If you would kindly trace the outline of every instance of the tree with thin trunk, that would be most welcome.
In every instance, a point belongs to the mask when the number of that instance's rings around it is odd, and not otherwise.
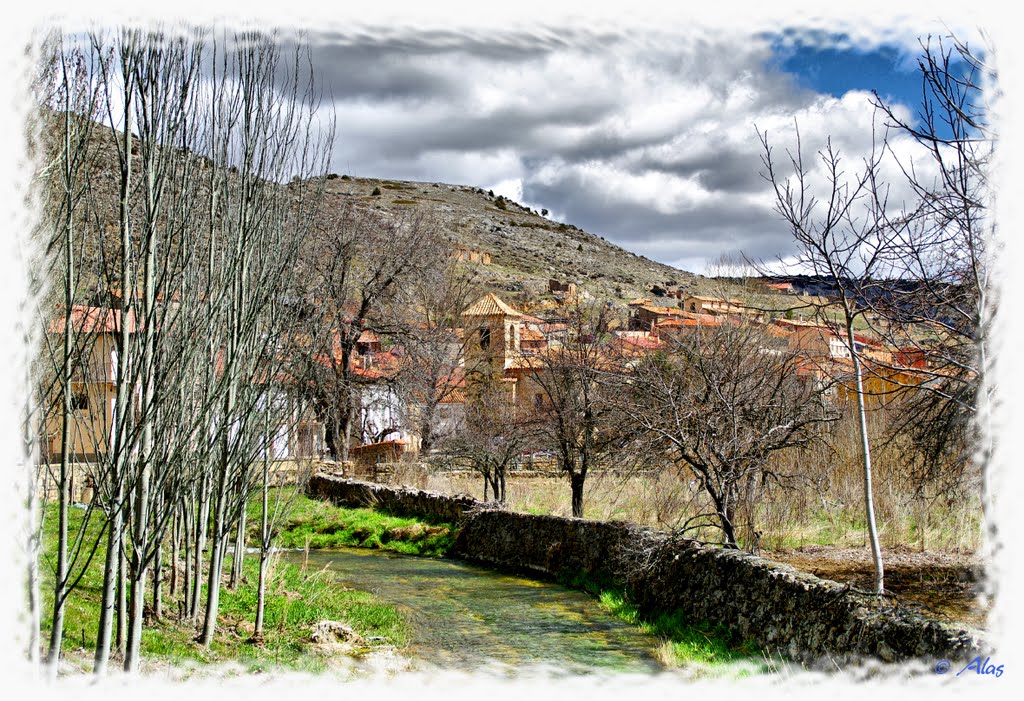
[[[619,361],[609,347],[610,333],[608,329],[611,314],[608,306],[601,302],[588,303],[580,300],[568,309],[569,329],[565,343],[524,358],[526,386],[520,391],[532,395],[524,401],[531,403],[539,446],[553,452],[560,470],[570,481],[572,517],[582,518],[584,514],[584,488],[589,471],[602,465],[608,457],[622,448],[626,427],[620,420],[616,405],[610,401],[618,386],[609,379],[618,377],[621,371]]]
[[[996,222],[990,211],[993,195],[988,175],[999,136],[990,118],[987,88],[995,83],[995,73],[982,54],[955,38],[947,41],[930,37],[924,41],[918,62],[923,91],[916,121],[911,122],[876,93],[874,105],[884,113],[888,125],[921,146],[924,156],[913,160],[890,149],[892,157],[919,202],[911,225],[901,229],[889,255],[896,273],[883,293],[870,300],[872,330],[899,350],[903,365],[912,365],[915,390],[902,405],[892,432],[909,434],[917,450],[904,452],[920,489],[935,485],[942,492],[956,492],[979,476],[982,506],[987,514],[991,497],[986,467],[991,451],[990,413],[996,388],[991,379],[991,333],[998,307],[992,268],[998,249]],[[982,445],[978,460],[972,450]]]
[[[879,179],[884,148],[877,145],[856,173],[847,173],[841,155],[829,142],[818,154],[820,167],[824,173],[825,195],[820,199],[812,192],[810,170],[805,166],[798,130],[796,148],[788,154],[792,172],[786,177],[779,171],[766,133],[759,133],[763,148],[764,179],[773,187],[776,211],[789,226],[798,250],[795,268],[832,281],[836,291],[836,302],[813,305],[817,318],[841,340],[852,365],[852,391],[856,398],[864,491],[864,508],[875,573],[874,589],[878,595],[884,594],[884,568],[874,507],[872,453],[868,429],[863,357],[855,332],[856,321],[867,312],[861,301],[871,298],[880,281],[890,278],[892,267],[888,254],[900,232],[908,225],[909,217],[891,217],[888,201],[888,188]],[[834,374],[834,366],[825,369]]]
[[[507,499],[507,478],[510,471],[532,444],[533,428],[529,417],[520,412],[514,401],[511,389],[500,375],[486,370],[482,367],[470,371],[466,379],[466,401],[464,411],[448,434],[439,440],[438,449],[444,461],[451,465],[470,468],[483,477],[483,499],[505,504]]]
[[[56,282],[50,292],[61,296],[54,306],[61,318],[40,310],[38,317],[47,328],[43,333],[44,360],[40,368],[40,406],[47,406],[52,398],[59,397],[60,455],[53,480],[56,488],[58,536],[54,567],[54,600],[47,662],[51,675],[55,675],[61,652],[67,596],[80,575],[73,572],[80,555],[90,552],[83,539],[93,509],[88,508],[73,543],[69,543],[69,518],[70,485],[76,459],[72,451],[77,404],[86,396],[76,388],[92,369],[82,369],[79,359],[91,353],[94,336],[83,329],[74,309],[84,291],[77,259],[81,256],[83,239],[80,228],[88,222],[90,169],[94,167],[95,150],[92,146],[94,121],[101,110],[93,67],[81,48],[65,45],[56,34],[44,48],[44,55],[48,55],[37,87],[40,109],[40,144],[43,168],[38,181],[52,186],[43,188],[43,225],[48,231],[44,259],[47,278]],[[43,414],[40,424],[44,435],[53,415]],[[47,464],[54,457],[46,455]]]

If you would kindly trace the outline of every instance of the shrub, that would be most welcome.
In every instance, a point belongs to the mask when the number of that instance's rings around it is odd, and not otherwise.
[[[381,195],[381,191],[380,187],[375,187],[371,194],[373,195],[371,196],[379,196]]]

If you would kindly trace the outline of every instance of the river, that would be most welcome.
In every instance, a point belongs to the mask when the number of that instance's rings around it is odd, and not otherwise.
[[[338,585],[371,592],[400,611],[410,625],[410,646],[402,652],[420,667],[475,671],[488,666],[498,669],[542,667],[572,673],[605,672],[654,672],[663,668],[654,655],[659,641],[606,612],[596,600],[584,593],[553,584],[499,573],[456,560],[407,556],[377,550],[345,549],[312,551],[307,555],[310,568],[326,569]],[[290,562],[302,562],[303,553],[282,553]]]

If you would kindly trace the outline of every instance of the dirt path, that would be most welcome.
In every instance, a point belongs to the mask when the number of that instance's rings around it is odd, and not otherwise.
[[[975,555],[940,552],[921,552],[907,548],[895,548],[883,551],[886,590],[900,602],[917,607],[930,615],[984,629],[990,605],[982,606],[976,598],[980,590],[979,582],[983,576],[983,565]],[[791,550],[761,552],[762,557],[787,564],[820,577],[869,590],[873,587],[874,573],[870,552],[867,548],[849,548],[809,545]]]

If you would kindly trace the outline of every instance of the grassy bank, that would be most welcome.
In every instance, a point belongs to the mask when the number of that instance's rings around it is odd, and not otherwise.
[[[402,647],[407,643],[408,627],[393,607],[383,605],[369,592],[348,590],[332,585],[327,572],[306,570],[300,566],[272,561],[268,581],[263,644],[250,643],[256,606],[257,557],[245,558],[243,584],[233,591],[224,587],[221,592],[217,632],[209,649],[195,643],[196,625],[178,619],[178,602],[169,598],[169,587],[165,579],[164,617],[158,621],[148,618],[140,644],[145,666],[169,664],[179,666],[233,662],[250,671],[278,668],[315,672],[329,668],[331,659],[310,641],[311,626],[321,620],[343,620],[365,638],[377,638],[363,653],[380,646]],[[68,599],[65,627],[65,658],[73,667],[90,670],[98,626],[105,547],[102,538],[79,583]],[[43,644],[49,637],[53,579],[52,555],[43,555],[41,568],[44,599]],[[44,524],[45,553],[52,553],[56,545],[56,510],[49,508]],[[93,514],[87,529],[90,545],[102,531],[102,514]],[[72,508],[70,515],[73,532],[82,521],[83,512]],[[230,569],[231,556],[226,557],[225,572]]]
[[[361,547],[388,550],[410,555],[431,556],[445,555],[454,543],[454,529],[451,524],[429,524],[415,518],[398,517],[366,508],[349,508],[336,506],[329,502],[309,498],[286,487],[283,494],[289,502],[288,514],[282,521],[277,541],[278,546],[284,548],[314,549],[344,547]],[[261,506],[258,502],[250,507],[250,531],[254,538],[258,530]]]
[[[654,616],[642,616],[636,606],[630,603],[620,587],[582,575],[560,579],[564,585],[583,590],[597,598],[603,608],[621,620],[636,626],[645,633],[661,640],[658,652],[660,661],[671,669],[699,665],[724,671],[736,667],[739,674],[776,671],[776,666],[753,641],[740,638],[723,625],[714,625],[706,621],[694,623],[690,621],[679,611],[660,613]]]

